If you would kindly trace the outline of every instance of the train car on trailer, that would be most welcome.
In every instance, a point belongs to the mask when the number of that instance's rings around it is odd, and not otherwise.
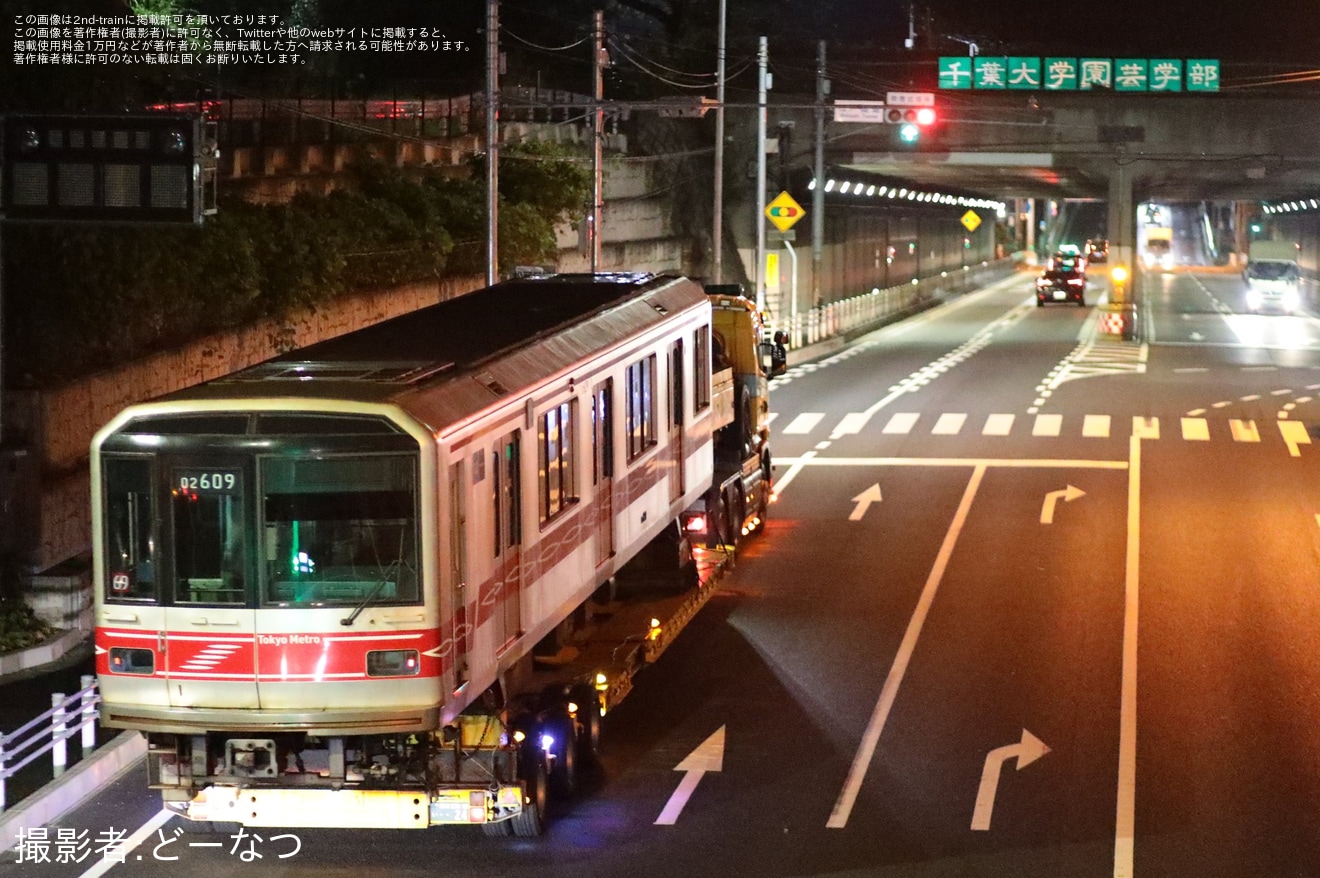
[[[727,328],[712,330],[712,297],[686,278],[618,274],[556,276],[506,282],[284,355],[226,377],[126,409],[96,434],[91,449],[97,666],[104,724],[147,734],[149,779],[169,808],[194,818],[252,825],[411,828],[440,824],[481,824],[492,834],[539,834],[550,789],[572,790],[576,763],[594,754],[602,705],[591,681],[536,690],[532,649],[572,626],[593,594],[646,546],[665,545],[679,562],[688,559],[686,530],[707,539],[705,503],[727,531],[752,527],[765,515],[770,471],[763,372],[757,362],[760,318],[747,300],[715,296]],[[737,429],[741,476],[716,476],[716,433]],[[741,355],[744,374],[712,369],[712,354]]]

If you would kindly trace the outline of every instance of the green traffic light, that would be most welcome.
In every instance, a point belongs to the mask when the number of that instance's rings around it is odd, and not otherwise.
[[[904,142],[910,144],[916,143],[920,137],[920,130],[917,125],[910,123],[905,123],[899,130],[900,139]]]

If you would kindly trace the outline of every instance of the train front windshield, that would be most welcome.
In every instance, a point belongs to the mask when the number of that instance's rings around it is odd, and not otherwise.
[[[258,418],[236,419],[229,435],[201,432],[217,428],[199,420],[189,432],[186,418],[136,420],[106,440],[102,448],[102,502],[106,600],[114,602],[295,607],[415,604],[421,602],[418,567],[418,458],[415,441],[403,434],[328,435],[324,432],[300,436],[278,431],[254,440],[264,426],[269,434],[280,422]],[[353,419],[283,418],[310,423],[303,430],[354,427]],[[389,423],[362,417],[361,422]]]

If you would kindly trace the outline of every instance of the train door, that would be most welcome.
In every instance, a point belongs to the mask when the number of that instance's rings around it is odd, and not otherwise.
[[[104,574],[102,601],[96,631],[97,670],[102,676],[102,694],[125,702],[163,706],[168,704],[166,607],[169,596],[161,574],[162,556],[156,508],[160,493],[153,475],[153,459],[146,455],[115,455],[102,457],[101,482],[101,507]]]
[[[465,684],[468,678],[468,656],[470,632],[466,602],[468,595],[467,583],[468,575],[467,540],[467,483],[465,462],[461,460],[449,467],[449,548],[450,570],[453,598],[453,620],[452,639],[454,652],[455,690]]]
[[[249,497],[253,481],[250,465],[237,459],[211,455],[206,461],[167,460],[169,487],[163,524],[167,537],[171,593],[165,610],[166,662],[169,702],[174,707],[258,708],[256,653],[256,613],[251,592],[253,546],[248,545]]]
[[[496,581],[490,593],[482,596],[478,623],[484,621],[487,613],[493,614],[491,620],[494,627],[496,649],[502,648],[519,635],[521,620],[521,491],[519,433],[513,430],[498,441],[493,456],[493,469]]]
[[[683,361],[683,344],[681,339],[671,344],[669,355],[669,367],[668,420],[671,461],[669,483],[670,487],[669,498],[671,503],[678,501],[683,496],[685,489],[685,469],[686,457],[683,439],[684,429],[684,412],[685,400],[684,385],[685,373]]]
[[[612,379],[606,379],[594,387],[592,398],[592,414],[593,492],[597,509],[596,525],[597,565],[602,564],[614,554],[612,484],[613,470],[613,420]]]

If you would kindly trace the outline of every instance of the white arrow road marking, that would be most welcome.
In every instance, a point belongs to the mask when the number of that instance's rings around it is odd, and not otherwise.
[[[871,503],[882,501],[881,489],[877,483],[851,499],[856,505],[849,517],[849,521],[860,521],[864,516]]]
[[[1040,524],[1052,524],[1056,505],[1059,499],[1069,502],[1085,495],[1086,492],[1069,484],[1065,489],[1046,493],[1040,517]]]
[[[1006,760],[1017,757],[1016,769],[1020,770],[1050,752],[1050,748],[1024,728],[1019,743],[996,748],[987,755],[977,795],[971,826],[972,831],[985,831],[989,829],[995,798],[1003,764]]]
[[[725,739],[725,726],[722,726],[676,766],[674,770],[686,773],[659,816],[655,821],[655,825],[673,825],[676,821],[704,774],[709,771],[718,772],[722,770],[722,761]]]

